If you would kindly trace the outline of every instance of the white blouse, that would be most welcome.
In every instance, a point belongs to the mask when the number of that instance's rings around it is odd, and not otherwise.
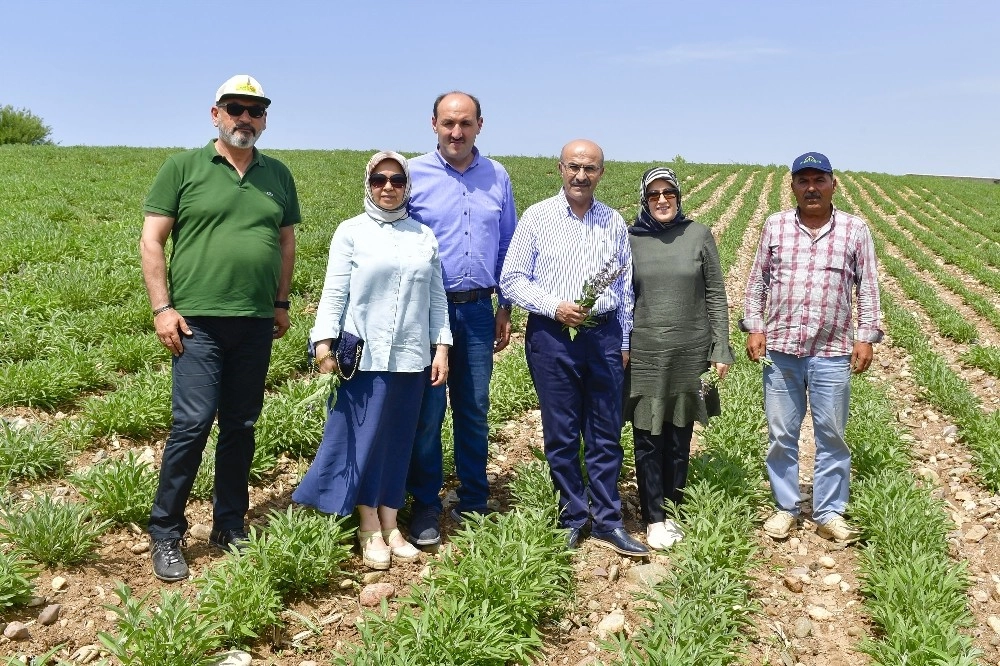
[[[431,364],[431,345],[452,345],[452,340],[437,239],[429,228],[408,217],[392,222],[379,222],[365,213],[340,223],[332,238],[326,275],[315,323],[310,335],[313,342],[339,337],[343,329],[363,338],[365,345],[359,367],[363,371],[419,372]]]

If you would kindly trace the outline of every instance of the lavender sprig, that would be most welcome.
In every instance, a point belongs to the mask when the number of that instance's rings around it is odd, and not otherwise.
[[[613,255],[602,268],[590,279],[583,284],[583,296],[575,301],[576,304],[588,309],[588,316],[576,327],[564,325],[563,329],[569,331],[570,339],[574,340],[580,329],[597,325],[589,312],[606,289],[626,270],[626,266],[618,263]]]

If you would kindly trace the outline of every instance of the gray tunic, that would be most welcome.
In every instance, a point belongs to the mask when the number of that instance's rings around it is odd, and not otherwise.
[[[715,240],[707,227],[696,222],[684,222],[655,235],[630,235],[633,263],[633,278],[636,298],[626,387],[625,416],[637,428],[660,434],[666,422],[682,427],[697,420],[706,425],[709,417],[720,413],[718,394],[714,391],[704,398],[699,395],[701,374],[708,370],[711,362],[734,363],[734,356],[729,344],[728,308],[724,281]]]

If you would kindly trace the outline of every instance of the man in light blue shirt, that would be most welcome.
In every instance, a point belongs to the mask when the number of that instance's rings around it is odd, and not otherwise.
[[[575,549],[592,518],[594,543],[627,556],[646,556],[649,552],[624,529],[618,482],[623,456],[621,444],[624,368],[628,365],[634,301],[630,247],[626,224],[620,213],[595,199],[593,194],[604,172],[604,153],[593,141],[575,140],[563,147],[559,166],[564,188],[556,195],[530,206],[524,213],[512,239],[499,285],[508,298],[530,312],[525,334],[527,363],[539,398],[545,450],[552,480],[559,495],[562,526],[568,529],[568,546]],[[604,270],[618,276],[608,285],[599,287],[592,308],[582,306],[583,286]],[[581,435],[588,482],[584,482],[580,458]]]
[[[506,347],[510,338],[510,303],[501,293],[495,315],[492,300],[517,218],[510,179],[502,164],[481,155],[474,144],[483,124],[479,100],[466,93],[455,91],[440,95],[434,102],[431,124],[439,142],[436,150],[409,161],[412,185],[409,215],[432,229],[438,241],[454,343],[449,352],[448,392],[444,386],[426,388],[407,481],[407,490],[413,497],[408,538],[418,547],[440,544],[440,493],[443,483],[441,429],[448,398],[452,405],[455,466],[460,483],[457,506],[452,510],[452,518],[460,522],[465,512],[487,513],[489,492],[487,477],[489,385],[493,364],[493,354]]]

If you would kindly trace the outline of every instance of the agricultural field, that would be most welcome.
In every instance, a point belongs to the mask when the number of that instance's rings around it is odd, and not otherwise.
[[[850,517],[865,533],[862,542],[845,548],[818,538],[810,522],[791,540],[774,543],[759,530],[770,503],[763,461],[766,446],[759,367],[745,360],[735,323],[761,223],[769,213],[792,206],[786,167],[677,163],[685,213],[713,229],[725,270],[738,362],[722,385],[723,414],[697,434],[687,503],[680,519],[688,538],[646,563],[619,557],[586,542],[572,555],[563,549],[552,490],[540,453],[542,431],[520,337],[497,360],[492,390],[490,478],[500,514],[462,528],[445,519],[445,546],[420,564],[397,565],[379,576],[363,570],[352,539],[355,523],[298,510],[289,499],[320,441],[325,414],[303,351],[324,276],[328,242],[338,222],[361,211],[361,178],[369,152],[272,151],[296,174],[302,208],[289,333],[275,344],[252,472],[251,547],[240,557],[209,548],[207,541],[214,460],[210,445],[188,509],[190,580],[168,586],[152,577],[144,525],[169,424],[170,357],[155,339],[137,257],[141,202],[168,149],[2,147],[0,158],[0,628],[25,626],[22,635],[0,638],[0,664],[214,664],[225,651],[240,649],[257,664],[723,664],[839,666],[1000,664],[1000,386],[1000,186],[984,182],[841,172],[835,205],[869,220],[877,243],[886,338],[869,373],[855,379],[848,435],[855,456]],[[519,210],[558,191],[555,159],[499,157],[511,174]],[[597,196],[630,219],[636,214],[638,177],[650,164],[609,162]],[[628,530],[642,536],[628,428],[622,486]],[[391,584],[396,596],[370,607],[363,590],[373,581]],[[801,484],[811,497],[811,432],[805,428]]]

